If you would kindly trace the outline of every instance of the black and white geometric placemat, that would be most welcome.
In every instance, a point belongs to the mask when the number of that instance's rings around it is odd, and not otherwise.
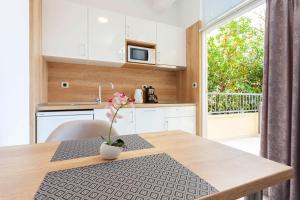
[[[51,160],[52,161],[57,161],[66,160],[83,157],[94,156],[99,154],[99,151],[100,145],[105,141],[101,138],[91,138],[89,139],[75,140],[62,142],[59,146]],[[115,139],[119,139],[117,138],[123,139],[127,147],[123,150],[126,151],[137,150],[151,148],[154,146],[152,145],[138,135],[124,135],[122,136],[116,136],[112,138]]]
[[[104,200],[148,200],[152,199],[159,200],[192,200],[218,192],[215,188],[165,153],[118,161],[65,170],[48,173],[44,179],[38,191],[35,196],[35,200],[54,199],[60,200],[64,199],[89,200],[93,199]]]

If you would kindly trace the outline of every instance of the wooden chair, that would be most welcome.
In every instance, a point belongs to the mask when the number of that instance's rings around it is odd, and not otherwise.
[[[110,125],[108,122],[100,120],[75,120],[77,121],[73,121],[67,122],[61,125],[54,130],[47,139],[46,142],[61,141],[72,140],[76,140],[90,138],[102,136],[108,136]],[[112,136],[114,136],[118,135],[117,131],[113,128],[112,129]]]

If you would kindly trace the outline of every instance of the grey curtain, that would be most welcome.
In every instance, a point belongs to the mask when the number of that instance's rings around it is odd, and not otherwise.
[[[262,120],[262,141],[261,145],[262,155],[266,158],[292,166],[295,171],[295,178],[292,180],[273,187],[269,189],[269,196],[270,200],[300,200],[300,7],[300,0],[267,0],[266,38],[265,43],[264,93]]]

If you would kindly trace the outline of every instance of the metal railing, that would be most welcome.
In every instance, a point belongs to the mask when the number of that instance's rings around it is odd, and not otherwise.
[[[213,93],[208,93],[208,113],[211,114],[223,114],[236,113],[257,112],[259,111],[260,104],[262,101],[262,94],[252,93],[221,93],[211,92]]]

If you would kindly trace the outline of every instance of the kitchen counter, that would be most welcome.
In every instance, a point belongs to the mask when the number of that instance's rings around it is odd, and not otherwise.
[[[97,104],[93,102],[89,102],[83,103],[84,102],[76,103],[78,102],[74,103],[52,103],[40,104],[37,109],[39,111],[58,111],[77,110],[87,110],[98,109],[102,109],[106,108],[107,103],[103,103]],[[134,106],[132,107],[139,108],[146,108],[165,107],[173,107],[190,106],[194,106],[197,104],[193,103],[160,103],[156,104],[134,104]]]

